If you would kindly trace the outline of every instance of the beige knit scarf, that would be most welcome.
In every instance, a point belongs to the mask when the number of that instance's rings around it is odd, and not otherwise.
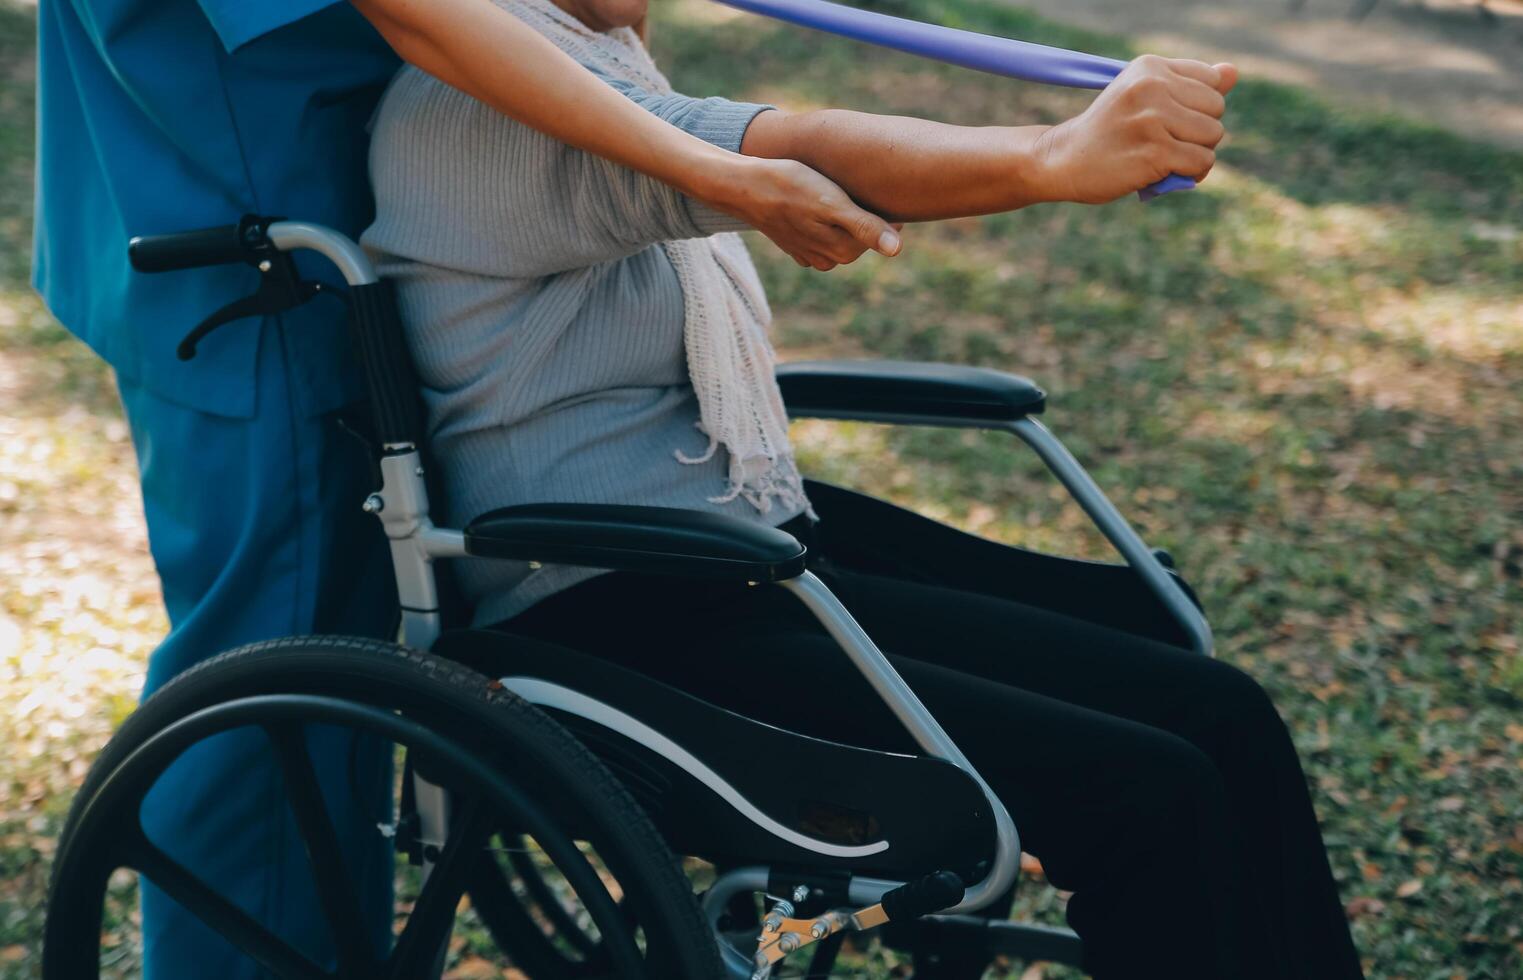
[[[694,464],[709,461],[722,446],[729,456],[728,486],[724,494],[709,499],[720,504],[741,497],[765,514],[776,503],[791,510],[808,507],[788,437],[788,420],[774,376],[775,356],[765,332],[771,316],[763,288],[741,237],[732,233],[662,244],[678,275],[685,299],[684,336],[688,369],[701,411],[696,427],[710,439],[706,452],[697,458],[674,452],[680,463]],[[547,0],[496,0],[497,4],[518,17],[576,60],[605,74],[663,95],[674,91],[634,31],[626,28],[597,33]]]

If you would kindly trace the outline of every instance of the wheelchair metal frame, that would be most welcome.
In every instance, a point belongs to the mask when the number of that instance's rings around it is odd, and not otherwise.
[[[997,851],[986,877],[968,888],[961,903],[941,914],[948,917],[981,909],[1009,889],[1018,877],[1021,850],[1018,831],[1005,806],[841,602],[820,579],[806,570],[799,577],[775,583],[793,593],[815,616],[923,750],[962,769],[982,787],[994,818]],[[442,631],[441,602],[433,561],[468,556],[464,532],[436,526],[431,519],[423,459],[417,444],[383,443],[380,464],[382,487],[364,501],[364,509],[378,517],[389,540],[402,613],[401,642],[416,649],[430,650]],[[1011,422],[921,416],[905,413],[813,412],[811,416],[903,425],[996,429],[1010,432],[1031,447],[1177,622],[1197,653],[1213,654],[1211,627],[1187,594],[1066,448],[1037,420],[1027,417]],[[267,237],[278,250],[313,249],[333,262],[350,286],[374,285],[380,280],[370,260],[355,242],[331,229],[305,222],[279,221],[268,224]],[[704,908],[714,926],[732,898],[745,892],[766,892],[770,869],[756,865],[723,872],[704,898]],[[414,784],[422,841],[442,845],[449,823],[449,801],[445,792],[416,776]],[[851,903],[872,904],[901,883],[868,877],[852,877],[848,892]],[[721,941],[729,970],[736,976],[751,976],[751,959]],[[1026,927],[1034,932],[1072,937],[1063,931]]]

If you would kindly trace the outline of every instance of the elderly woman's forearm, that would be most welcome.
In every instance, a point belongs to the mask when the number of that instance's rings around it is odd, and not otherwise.
[[[759,114],[747,132],[741,151],[752,156],[797,159],[831,178],[861,204],[890,220],[919,221],[1008,211],[1057,198],[1042,159],[1040,138],[1049,127],[960,127],[907,117],[885,116],[844,110],[823,110],[797,114],[776,111]]]

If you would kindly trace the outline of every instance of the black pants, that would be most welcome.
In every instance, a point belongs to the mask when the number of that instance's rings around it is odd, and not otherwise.
[[[1052,884],[1072,892],[1067,919],[1085,941],[1086,969],[1097,978],[1357,978],[1361,972],[1324,850],[1302,770],[1286,729],[1263,690],[1249,676],[1221,662],[990,594],[855,570],[832,563],[828,546],[815,566],[1004,801],[1021,833],[1023,848],[1039,857]],[[874,748],[915,751],[903,729],[800,602],[782,590],[611,572],[551,598],[501,627],[603,656],[741,713],[798,731]],[[963,964],[935,975],[978,978],[982,962]]]

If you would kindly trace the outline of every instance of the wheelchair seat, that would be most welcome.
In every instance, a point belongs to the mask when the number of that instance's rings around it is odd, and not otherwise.
[[[838,743],[791,731],[730,711],[633,670],[555,643],[502,631],[460,628],[444,631],[432,651],[495,679],[555,716],[619,775],[677,853],[702,857],[721,865],[754,864],[907,879],[945,868],[974,881],[982,878],[995,848],[994,818],[976,779],[949,761]],[[1127,565],[1052,556],[985,540],[864,493],[806,479],[807,493],[821,519],[817,532],[833,563],[859,571],[927,581],[977,591],[988,589],[991,568],[1001,588],[1036,606],[1158,641],[1183,645],[1187,642],[1166,610]],[[686,574],[767,581],[786,577],[802,559],[791,536],[756,524],[718,534],[709,514],[652,508],[576,505],[524,505],[483,514],[466,528],[468,554],[605,564],[651,572],[669,572],[673,553],[681,552]]]
[[[434,650],[485,674],[554,715],[618,774],[677,853],[698,856],[717,864],[757,863],[907,879],[945,868],[977,881],[995,850],[994,820],[978,782],[949,761],[846,745],[792,732],[719,707],[627,668],[563,647],[501,631],[472,629],[444,633]]]

